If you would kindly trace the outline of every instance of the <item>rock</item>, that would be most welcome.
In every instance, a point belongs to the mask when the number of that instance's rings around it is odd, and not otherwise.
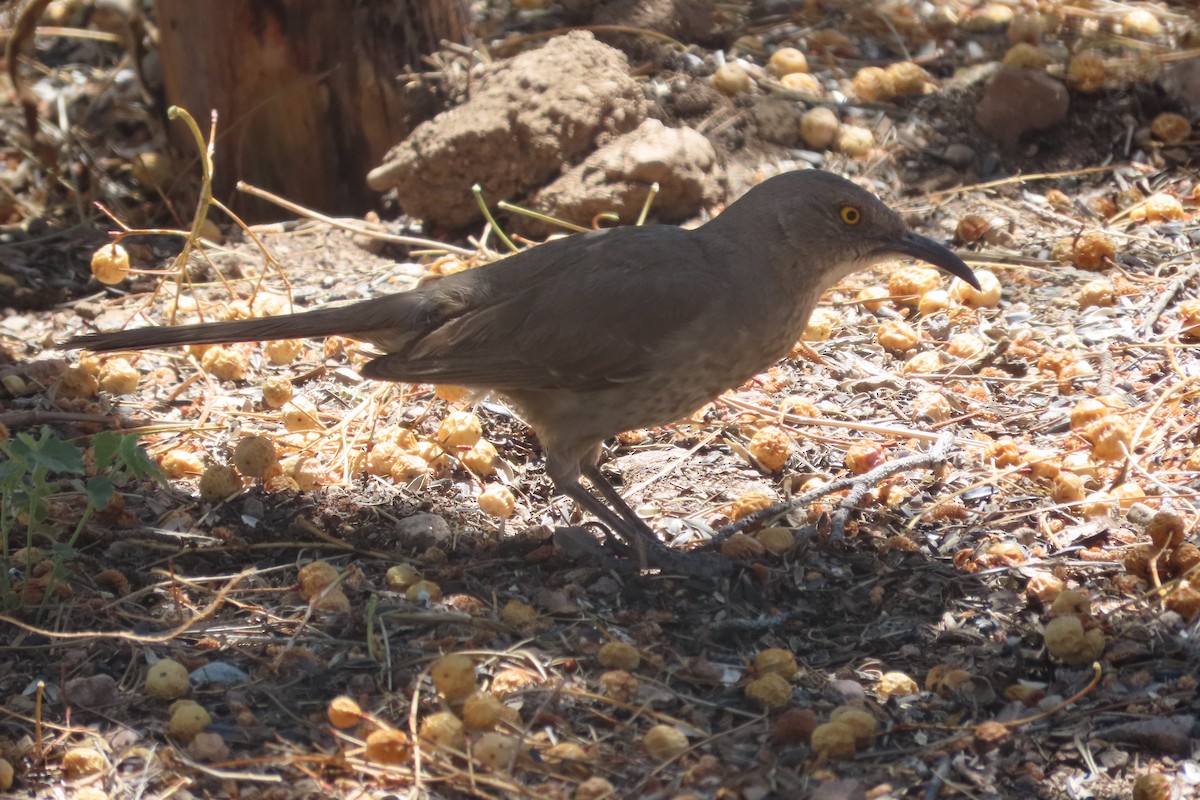
[[[611,137],[633,130],[647,115],[649,105],[637,81],[630,76],[626,57],[619,51],[595,40],[589,32],[576,32],[553,38],[539,50],[523,53],[490,69],[468,101],[421,125],[368,176],[368,184],[378,192],[394,188],[403,211],[437,228],[461,229],[482,218],[470,187],[481,184],[487,203],[519,198],[557,174],[565,163],[571,163]]]
[[[705,136],[690,128],[668,128],[656,120],[647,120],[637,129],[595,152],[582,163],[537,194],[529,203],[535,210],[587,227],[598,213],[609,211],[617,213],[623,223],[632,223],[640,213],[652,183],[657,182],[660,188],[651,205],[651,217],[660,221],[675,222],[694,217],[704,206],[717,202],[723,195],[723,184],[715,150]],[[513,217],[513,225],[530,234],[547,232],[552,229],[528,218]]]
[[[1045,130],[1059,124],[1066,118],[1069,106],[1069,93],[1063,84],[1043,72],[1006,66],[998,70],[986,84],[975,111],[975,122],[987,133],[1006,147],[1015,147],[1022,135],[1028,132]]]
[[[1168,96],[1191,114],[1200,113],[1200,60],[1193,58],[1177,61],[1165,67],[1161,82],[1162,87]]]
[[[435,514],[421,513],[404,518],[398,521],[396,528],[396,539],[405,549],[426,549],[440,544],[450,539],[452,534],[449,524],[441,517]]]
[[[756,100],[751,113],[756,123],[759,135],[763,140],[787,147],[795,147],[801,141],[801,122],[805,109],[797,103],[777,97],[767,96]]]

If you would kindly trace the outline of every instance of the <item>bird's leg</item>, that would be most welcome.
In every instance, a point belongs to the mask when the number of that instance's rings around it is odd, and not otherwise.
[[[646,540],[654,535],[643,522],[639,525],[632,524],[620,514],[591,493],[576,479],[573,483],[559,486],[560,491],[576,502],[585,510],[600,520],[635,548],[639,569],[646,569],[649,564],[646,549]],[[609,488],[615,495],[615,490]]]

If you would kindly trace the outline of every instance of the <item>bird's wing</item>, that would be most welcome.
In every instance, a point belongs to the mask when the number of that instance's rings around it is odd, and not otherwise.
[[[706,251],[704,238],[675,228],[658,227],[653,231],[633,227],[551,242],[518,255],[491,267],[493,278],[456,283],[446,278],[429,286],[430,294],[445,293],[444,305],[456,311],[407,347],[369,362],[363,373],[378,379],[450,383],[495,389],[591,389],[636,380],[676,359],[673,336],[691,325],[725,294],[723,260]],[[444,304],[436,297],[429,298],[434,306]]]

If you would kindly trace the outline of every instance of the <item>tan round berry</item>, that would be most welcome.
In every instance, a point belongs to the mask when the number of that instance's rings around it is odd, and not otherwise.
[[[1003,58],[1003,63],[1007,66],[1038,71],[1044,71],[1053,60],[1048,52],[1032,43],[1018,42],[1007,51]]]
[[[819,82],[813,75],[806,73],[791,73],[780,77],[780,83],[784,88],[795,91],[814,96],[820,96],[822,93],[822,88]]]
[[[432,665],[430,674],[434,685],[447,701],[452,702],[464,699],[476,691],[477,683],[475,662],[470,657],[462,654],[448,654],[440,658]]]
[[[791,529],[780,527],[772,527],[761,530],[754,537],[763,547],[767,551],[776,555],[783,555],[792,551],[796,543],[795,534]]]
[[[89,775],[95,775],[106,771],[109,767],[108,761],[104,754],[95,748],[85,747],[75,747],[66,751],[63,755],[61,761],[62,770],[66,778],[73,780]]]
[[[954,410],[948,399],[938,391],[924,391],[915,396],[910,407],[910,415],[917,420],[928,420],[936,423],[945,421],[954,415]]]
[[[338,580],[339,573],[336,567],[326,561],[319,560],[305,564],[298,569],[297,580],[301,597],[306,600],[312,599]]]
[[[512,492],[508,487],[498,484],[491,484],[478,496],[478,505],[484,513],[497,518],[505,518],[511,515],[515,508],[515,498]]]
[[[159,464],[168,478],[177,479],[189,474],[194,475],[203,473],[204,469],[203,460],[199,453],[180,450],[171,450],[163,454]]]
[[[875,138],[871,130],[860,126],[846,124],[840,126],[835,137],[834,145],[836,150],[852,158],[864,158],[870,154],[875,144]]]
[[[766,426],[758,430],[751,438],[748,448],[749,452],[762,467],[771,472],[775,472],[783,468],[788,458],[791,441],[790,436],[781,428],[774,426]]]
[[[1116,251],[1115,244],[1111,237],[1102,231],[1096,230],[1084,231],[1078,238],[1073,240],[1072,259],[1075,264],[1082,269],[1093,270],[1105,269],[1115,257]]]
[[[12,764],[6,759],[0,757],[0,791],[8,792],[13,785],[15,776],[15,770]]]
[[[1127,511],[1136,503],[1144,501],[1147,496],[1145,492],[1140,485],[1132,481],[1127,481],[1112,488],[1110,493],[1117,503],[1119,508],[1123,511]]]
[[[850,726],[836,722],[830,722],[818,726],[812,733],[811,740],[811,746],[813,750],[829,759],[845,759],[853,756],[856,749],[856,739],[855,732]]]
[[[216,464],[209,466],[204,472],[199,480],[198,491],[201,499],[207,503],[217,503],[230,497],[242,489],[243,485],[241,477],[233,467]]]
[[[848,470],[852,473],[858,475],[864,474],[884,464],[886,459],[883,449],[879,444],[873,441],[858,441],[849,445],[845,454],[845,463]]]
[[[1120,400],[1112,396],[1086,397],[1075,404],[1070,413],[1070,430],[1075,431],[1082,431],[1094,422],[1122,409],[1124,405]]]
[[[391,566],[385,574],[385,580],[389,589],[397,592],[404,591],[422,579],[421,572],[413,565],[407,562]]]
[[[439,384],[434,387],[435,396],[447,403],[456,403],[461,402],[468,397],[469,391],[464,387],[453,385],[443,384]]]
[[[1099,658],[1103,651],[1105,643],[1103,633],[1097,627],[1086,631],[1080,618],[1074,615],[1066,615],[1052,619],[1044,629],[1044,641],[1050,657],[1065,664],[1079,666],[1089,664]]]
[[[200,362],[203,369],[221,381],[239,381],[243,379],[249,366],[244,350],[224,345],[214,345],[206,350],[201,357]]]
[[[880,324],[876,331],[876,341],[885,349],[895,354],[902,354],[916,348],[919,342],[919,336],[916,330],[903,320],[889,319]]]
[[[897,96],[908,96],[922,94],[931,80],[929,74],[921,67],[912,61],[904,61],[888,65],[885,70],[892,83],[893,89]]]
[[[275,365],[286,365],[298,359],[304,352],[305,347],[303,340],[293,339],[267,341],[264,345],[264,352],[269,362]]]
[[[419,728],[419,735],[420,739],[435,748],[457,751],[464,751],[466,745],[464,726],[463,722],[450,711],[440,711],[429,715],[422,722]]]
[[[878,723],[874,716],[861,707],[845,705],[834,709],[830,714],[830,721],[846,725],[854,731],[857,748],[868,747],[873,741],[878,729]]]
[[[939,288],[927,292],[920,296],[917,303],[917,308],[920,314],[927,316],[946,310],[953,306],[953,302],[948,291]]]
[[[785,47],[777,50],[769,58],[767,66],[769,72],[777,77],[795,73],[808,73],[807,59],[801,51],[793,47]]]
[[[902,672],[892,671],[882,675],[876,688],[877,692],[882,700],[886,700],[894,696],[904,697],[918,695],[920,691],[919,686],[913,678]]]
[[[1081,309],[1092,307],[1112,307],[1116,301],[1115,293],[1116,291],[1115,284],[1107,278],[1096,279],[1083,285],[1080,290],[1078,304]]]
[[[494,694],[484,691],[474,693],[467,697],[463,704],[462,711],[462,718],[466,728],[476,731],[487,731],[493,729],[501,721],[502,703]]]
[[[279,462],[274,445],[270,440],[263,436],[249,436],[240,440],[235,449],[233,457],[234,466],[244,475],[253,478],[264,478],[273,470],[277,470]]]
[[[614,641],[607,643],[601,647],[597,654],[597,658],[600,664],[608,669],[619,669],[627,671],[635,670],[640,665],[641,655],[637,647],[623,642]]]
[[[821,307],[814,310],[808,321],[801,337],[802,341],[826,341],[831,338],[835,329],[840,322],[840,318],[837,312],[829,308]]]
[[[479,768],[489,771],[507,771],[514,765],[520,749],[520,740],[515,737],[493,732],[484,734],[474,741],[471,750],[471,755]]]
[[[426,580],[419,580],[411,585],[405,592],[406,599],[411,602],[422,602],[427,599],[430,602],[437,602],[441,601],[443,597],[443,593],[440,587],[437,583]]]
[[[1177,221],[1185,219],[1185,212],[1179,199],[1169,194],[1163,193],[1157,193],[1145,199],[1139,213],[1131,213],[1131,219],[1138,221],[1143,220],[1149,223],[1155,223]]]
[[[613,784],[606,779],[598,776],[593,776],[578,784],[572,800],[610,800],[618,796],[618,792]]]
[[[1075,473],[1063,471],[1059,473],[1053,480],[1051,495],[1054,502],[1061,504],[1069,504],[1082,501],[1086,493],[1083,477]]]
[[[349,598],[340,587],[332,587],[312,598],[311,603],[314,610],[327,614],[336,615],[349,613],[351,606]]]
[[[941,280],[939,272],[935,269],[911,265],[899,267],[891,273],[888,279],[888,287],[889,293],[896,302],[914,306],[918,299],[926,293],[939,288]]]
[[[941,355],[938,351],[925,351],[915,355],[905,362],[900,371],[904,374],[928,374],[936,372],[943,367]]]
[[[501,610],[499,614],[500,619],[507,624],[522,628],[528,627],[538,623],[539,615],[535,608],[519,600],[510,599]]]
[[[1116,461],[1125,458],[1132,444],[1133,428],[1127,420],[1114,414],[1110,414],[1089,424],[1083,431],[1083,436],[1092,443],[1092,456],[1102,461]]]
[[[410,758],[411,745],[407,735],[397,730],[390,728],[378,728],[367,735],[365,742],[364,756],[369,761],[377,764],[398,765],[406,763]]]
[[[173,704],[167,730],[169,736],[184,742],[189,742],[213,721],[211,716],[204,707],[192,700],[181,700]]]
[[[744,691],[746,697],[766,710],[771,711],[779,711],[788,707],[792,700],[791,686],[787,679],[775,673],[768,673],[746,684]]]
[[[115,285],[125,279],[130,274],[130,259],[128,253],[124,247],[118,244],[109,244],[103,246],[94,252],[91,259],[91,271],[95,278],[100,282],[107,285]]]
[[[891,306],[890,298],[890,294],[885,287],[878,285],[870,285],[862,288],[856,296],[856,301],[860,303],[864,308],[873,313],[877,312],[884,308]]]
[[[1081,92],[1090,93],[1098,91],[1104,87],[1106,76],[1106,69],[1103,59],[1093,51],[1086,51],[1073,57],[1068,64],[1067,73],[1067,80],[1070,85]]]
[[[450,461],[443,447],[435,442],[422,441],[417,444],[415,454],[425,460],[430,470],[436,474],[440,473],[448,469],[450,465]]]
[[[186,696],[190,691],[190,683],[187,669],[177,661],[170,659],[161,659],[150,667],[147,673],[145,683],[145,691],[152,698],[164,700],[173,700]]]
[[[741,495],[734,503],[730,512],[730,519],[735,521],[743,518],[757,511],[765,509],[775,504],[775,499],[767,494],[752,491]]]
[[[1186,533],[1186,528],[1183,518],[1179,515],[1170,511],[1158,511],[1152,517],[1146,527],[1146,532],[1157,549],[1163,549],[1176,547],[1183,543]]]
[[[58,383],[58,394],[63,397],[81,399],[90,399],[96,395],[100,387],[99,381],[96,374],[81,366],[67,367],[61,374]]]
[[[1063,590],[1054,598],[1049,611],[1051,617],[1070,615],[1085,617],[1091,615],[1091,597],[1087,592],[1076,590]]]
[[[481,478],[487,478],[495,474],[498,453],[494,445],[485,439],[481,439],[468,450],[460,456],[461,463],[473,474]]]
[[[350,728],[357,724],[363,717],[362,709],[354,699],[344,695],[339,695],[331,700],[326,706],[326,714],[331,724],[339,728]]]
[[[716,70],[712,78],[713,86],[721,93],[732,96],[750,91],[753,84],[749,74],[742,66],[732,63],[727,63]]]
[[[411,453],[401,453],[395,457],[389,468],[388,473],[392,479],[398,483],[405,484],[432,474],[429,464],[418,455]]]
[[[1161,23],[1151,11],[1145,8],[1134,8],[1126,13],[1121,19],[1121,29],[1128,36],[1136,38],[1154,38],[1163,35],[1163,28]]]
[[[637,678],[625,670],[611,670],[601,674],[598,680],[598,684],[604,694],[620,702],[633,702],[636,698],[639,686]]]
[[[1090,520],[1110,516],[1116,509],[1116,500],[1108,491],[1095,491],[1085,496],[1076,507],[1082,517]]]
[[[734,559],[747,559],[759,557],[765,552],[765,546],[752,536],[739,532],[725,539],[721,544],[720,552],[726,557]]]
[[[1187,139],[1191,134],[1191,123],[1187,118],[1179,114],[1171,112],[1166,112],[1156,116],[1151,123],[1151,133],[1160,141],[1168,145],[1177,144]]]
[[[263,401],[270,408],[281,408],[293,398],[293,385],[286,377],[272,375],[266,378],[263,383]]]
[[[854,95],[865,102],[876,102],[889,100],[896,95],[896,89],[893,78],[884,68],[869,66],[861,69],[857,72],[852,81],[851,90]]]
[[[823,150],[829,147],[835,140],[840,123],[836,113],[831,109],[824,107],[817,107],[807,111],[802,115],[800,124],[801,136],[807,146],[815,150]]]
[[[673,726],[662,724],[649,728],[643,739],[643,747],[650,756],[661,761],[669,760],[681,755],[689,748],[687,737]]]
[[[477,415],[473,413],[464,411],[454,411],[447,415],[440,424],[435,438],[438,443],[447,448],[470,447],[476,444],[482,438],[482,425]]]
[[[777,674],[788,680],[794,677],[798,671],[798,667],[795,657],[792,652],[781,648],[769,648],[759,652],[754,661],[754,669],[760,676],[772,673]]]
[[[954,279],[951,284],[950,291],[950,298],[954,301],[970,308],[993,308],[999,305],[1002,294],[1001,284],[996,276],[988,271],[980,270],[975,272],[975,276],[980,285],[980,289],[976,289],[960,279]]]
[[[99,386],[107,393],[116,395],[131,394],[136,391],[140,377],[138,372],[126,358],[112,358],[104,362],[100,369],[98,378]]]
[[[956,225],[955,237],[958,241],[969,244],[981,240],[990,229],[991,225],[987,218],[976,214],[965,215]]]
[[[970,333],[960,333],[952,337],[946,346],[946,353],[954,358],[967,359],[973,359],[983,355],[987,348],[986,342],[976,334]]]

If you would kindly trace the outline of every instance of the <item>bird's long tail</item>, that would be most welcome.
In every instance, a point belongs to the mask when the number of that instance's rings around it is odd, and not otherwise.
[[[104,333],[93,333],[74,337],[60,344],[60,349],[86,349],[96,352],[145,349],[154,347],[189,344],[219,344],[248,341],[260,341],[340,335],[358,338],[353,332],[347,331],[347,318],[344,307],[331,307],[300,313],[242,320],[203,323],[165,327],[147,327]]]

